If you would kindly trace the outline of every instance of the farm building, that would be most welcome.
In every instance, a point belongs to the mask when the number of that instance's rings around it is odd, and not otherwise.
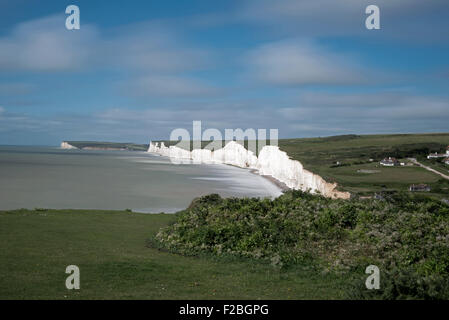
[[[433,159],[447,157],[447,154],[446,153],[442,154],[439,154],[435,152],[436,153],[432,153],[427,156],[427,159]]]
[[[380,164],[384,166],[396,166],[400,165],[400,162],[395,158],[389,157],[380,161]]]
[[[444,158],[449,156],[449,145],[446,150],[446,153],[442,153],[440,154],[436,152],[434,153],[429,154],[427,157],[427,159]]]

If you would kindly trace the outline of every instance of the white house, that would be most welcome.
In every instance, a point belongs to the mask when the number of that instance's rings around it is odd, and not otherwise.
[[[427,159],[433,159],[447,157],[447,153],[442,154],[438,154],[437,152],[433,153],[432,153],[427,156]]]
[[[446,152],[447,153],[443,153],[439,154],[437,152],[429,154],[427,157],[427,159],[444,158],[448,157],[449,155],[449,147],[448,145]]]
[[[396,159],[391,157],[387,157],[389,158],[386,158],[380,161],[380,164],[384,166],[395,166],[400,165],[399,161]]]

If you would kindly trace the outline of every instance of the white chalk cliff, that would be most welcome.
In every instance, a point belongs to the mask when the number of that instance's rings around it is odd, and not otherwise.
[[[260,175],[265,175],[270,176],[283,183],[291,189],[307,191],[314,193],[320,193],[327,197],[349,199],[350,193],[336,190],[337,184],[327,182],[321,177],[305,169],[299,161],[290,159],[286,153],[282,151],[276,146],[264,146],[257,157],[253,152],[246,149],[240,144],[234,141],[232,141],[226,144],[224,148],[218,150],[212,151],[205,149],[195,149],[190,151],[174,146],[166,147],[163,142],[161,144],[150,142],[148,152],[157,154],[169,157],[179,163],[183,160],[190,160],[196,163],[219,163],[257,170]]]
[[[76,147],[71,145],[65,141],[63,141],[60,146],[61,149],[79,149]]]

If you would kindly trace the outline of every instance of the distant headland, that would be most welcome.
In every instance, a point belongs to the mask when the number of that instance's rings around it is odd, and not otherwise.
[[[139,151],[147,151],[149,144],[122,143],[116,142],[108,142],[86,141],[63,141],[60,146],[61,149],[70,149],[93,150],[116,150]]]

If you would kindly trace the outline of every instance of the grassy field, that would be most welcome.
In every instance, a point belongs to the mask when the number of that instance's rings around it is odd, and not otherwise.
[[[365,192],[380,191],[386,189],[407,190],[409,185],[423,183],[430,184],[438,182],[439,176],[422,168],[416,166],[410,167],[385,167],[381,166],[377,163],[361,164],[348,166],[344,166],[332,168],[328,167],[324,167],[320,169],[320,173],[331,178],[343,186],[347,190],[353,192]]]
[[[425,164],[425,156],[431,152],[444,152],[449,144],[449,133],[434,133],[430,134],[407,134],[385,135],[351,135],[320,138],[296,139],[284,139],[279,141],[280,148],[288,153],[291,158],[298,160],[309,170],[320,175],[327,180],[338,182],[342,189],[357,193],[370,193],[382,190],[407,190],[410,184],[425,183],[437,187],[441,185],[439,181],[441,177],[422,168],[416,167],[385,167],[378,165],[381,159],[391,156],[407,162],[406,157],[416,157]],[[441,197],[446,196],[449,192],[444,190],[432,195]],[[439,171],[444,170],[444,164],[434,164]],[[372,173],[363,173],[364,170],[377,171]],[[337,161],[344,166],[335,166]]]
[[[449,175],[449,165],[445,164],[441,159],[427,159],[423,157],[424,158],[419,158],[418,161],[424,165],[428,166],[443,174],[448,175]]]
[[[153,215],[113,211],[41,210],[35,211],[20,210],[11,212],[0,212],[0,299],[319,299],[332,299],[343,298],[343,291],[349,279],[300,267],[280,271],[271,266],[257,262],[237,259],[227,261],[211,257],[186,257],[156,250],[147,246],[147,240],[162,227],[174,220],[174,215]],[[67,290],[65,286],[65,267],[72,264],[78,265],[81,275],[81,290]]]

